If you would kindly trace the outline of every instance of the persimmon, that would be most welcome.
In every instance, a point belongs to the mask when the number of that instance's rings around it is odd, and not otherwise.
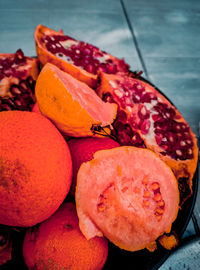
[[[23,245],[23,253],[26,264],[30,270],[34,269],[41,270],[47,269],[52,270],[56,269],[59,270],[65,269],[76,270],[98,270],[102,269],[106,261],[108,253],[108,244],[106,238],[97,237],[87,240],[81,232],[79,227],[75,204],[67,202],[69,203],[63,203],[56,213],[53,214],[50,218],[34,228],[30,228],[26,233]]]
[[[67,73],[61,70],[53,64],[47,63],[43,68],[38,77],[36,84],[35,92],[38,105],[41,113],[50,119],[62,133],[69,136],[78,137],[89,136],[93,135],[93,128],[97,126],[103,127],[109,125],[113,122],[117,112],[117,105],[104,102],[101,99],[89,86],[77,80]]]
[[[63,137],[54,125],[46,118],[38,113],[22,111],[6,111],[0,113],[0,205],[0,223],[5,225],[25,227],[34,225],[46,219],[55,212],[64,200],[70,188],[72,175],[72,166],[71,155],[67,144]]]
[[[80,228],[85,237],[89,239],[95,236],[105,236],[113,243],[122,249],[131,251],[135,251],[147,248],[151,250],[156,247],[156,241],[158,237],[166,232],[170,232],[173,221],[176,219],[179,208],[179,193],[177,181],[172,171],[155,153],[150,150],[129,146],[121,146],[116,148],[105,150],[101,150],[96,152],[93,159],[82,164],[78,172],[76,192],[75,196]]]

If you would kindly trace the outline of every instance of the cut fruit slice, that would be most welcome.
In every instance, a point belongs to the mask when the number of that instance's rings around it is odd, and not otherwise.
[[[125,63],[123,59],[119,59],[111,55],[88,43],[76,40],[68,36],[64,35],[62,31],[57,32],[53,30],[42,25],[38,25],[35,31],[35,39],[37,55],[40,62],[42,66],[49,62],[54,64],[64,71],[68,72],[70,74],[77,79],[86,83],[91,87],[95,87],[97,83],[97,74],[99,70],[109,73],[113,74],[119,72],[128,73],[129,65]]]
[[[150,150],[128,146],[123,146],[112,149],[97,151],[94,155],[94,159],[82,164],[78,172],[76,192],[76,203],[79,220],[80,229],[87,239],[89,239],[97,235],[106,237],[117,246],[125,250],[134,251],[150,247],[155,246],[155,240],[161,235],[166,232],[170,232],[172,223],[176,219],[179,208],[179,192],[176,179],[170,168],[154,153]]]
[[[166,162],[170,166],[178,180],[182,203],[192,195],[192,183],[197,164],[198,152],[196,137],[189,126],[180,113],[165,97],[150,84],[142,80],[126,76],[112,75],[101,73],[101,82],[97,92],[103,100],[118,104],[118,112],[112,133],[121,145],[130,145],[149,148],[158,154],[162,160]]]
[[[0,111],[15,110],[31,110],[35,100],[34,92],[35,82],[38,76],[39,72],[39,63],[37,59],[25,56],[20,48],[15,54],[0,54]]]
[[[36,90],[35,88],[37,102],[41,113],[50,119],[63,134],[75,137],[93,136],[93,128],[97,126],[103,127],[109,125],[114,121],[117,111],[117,105],[104,102],[101,99],[89,86],[77,80],[67,73],[62,71],[57,67],[52,64],[47,63],[41,71],[36,84]]]

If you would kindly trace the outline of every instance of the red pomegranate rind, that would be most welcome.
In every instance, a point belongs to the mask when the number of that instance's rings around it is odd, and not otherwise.
[[[175,175],[178,180],[182,204],[192,193],[192,183],[197,164],[198,156],[198,151],[196,137],[183,117],[178,111],[164,96],[148,83],[141,80],[126,76],[114,75],[109,75],[102,72],[100,85],[97,91],[98,95],[105,101],[118,103],[118,115],[114,125],[113,135],[115,135],[121,145],[132,145],[140,147],[145,147],[152,150],[158,154],[162,160],[166,162],[172,169]]]
[[[42,66],[49,62],[50,62],[57,66],[64,71],[67,72],[77,79],[87,84],[94,89],[97,83],[97,72],[102,71],[112,74],[119,72],[128,73],[129,65],[125,63],[123,59],[119,59],[107,53],[102,51],[96,47],[88,43],[76,40],[68,36],[64,35],[62,31],[57,32],[53,30],[42,25],[38,25],[35,31],[35,39],[37,55],[40,62]]]
[[[94,159],[81,165],[78,174],[76,192],[76,201],[77,211],[79,218],[79,224],[82,232],[88,240],[96,235],[106,237],[113,243],[119,247],[126,250],[133,251],[139,250],[151,246],[161,234],[171,231],[171,225],[177,216],[179,208],[179,192],[176,179],[170,168],[154,153],[150,150],[128,146],[123,146],[112,149],[97,151],[94,155]],[[92,190],[92,192],[87,191]]]
[[[37,59],[25,56],[20,48],[15,54],[0,54],[0,111],[7,110],[31,110],[32,107],[35,101],[34,91],[35,83],[39,73],[39,63]]]

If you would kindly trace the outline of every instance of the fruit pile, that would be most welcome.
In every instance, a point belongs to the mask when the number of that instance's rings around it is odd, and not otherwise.
[[[171,233],[171,228],[178,215],[179,209],[192,194],[193,177],[197,166],[198,152],[195,135],[177,109],[152,85],[135,72],[131,72],[128,64],[90,44],[75,39],[38,24],[35,33],[37,58],[26,57],[20,49],[14,54],[0,54],[0,230],[0,266],[11,260],[12,240],[13,230],[22,236],[21,251],[26,268],[39,270],[48,269],[103,269],[108,258],[110,242],[119,249],[128,252],[134,252],[146,249],[152,252],[156,250],[158,241],[165,248],[170,249],[177,245],[177,238]]]

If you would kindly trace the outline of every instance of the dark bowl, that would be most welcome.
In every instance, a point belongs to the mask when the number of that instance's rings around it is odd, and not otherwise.
[[[146,249],[134,252],[125,251],[119,248],[113,244],[109,242],[109,249],[108,258],[106,263],[104,267],[104,270],[118,269],[122,268],[123,269],[130,270],[128,269],[153,270],[158,269],[169,256],[171,252],[162,247],[159,243],[157,248],[155,252],[150,252]],[[185,201],[182,207],[179,211],[176,221],[172,224],[172,231],[176,233],[180,240],[183,234],[186,229],[191,217],[195,203],[197,194],[198,186],[198,166],[196,172],[193,179],[193,193],[191,197]],[[22,252],[22,248],[24,235],[26,230],[22,228],[20,232],[12,231],[13,248],[12,255],[12,260],[8,262],[4,265],[0,267],[0,269],[5,270],[15,269],[28,270],[24,262]],[[172,103],[163,93],[160,89],[141,76],[139,76],[138,79],[145,81],[150,84],[154,87],[166,98]]]

